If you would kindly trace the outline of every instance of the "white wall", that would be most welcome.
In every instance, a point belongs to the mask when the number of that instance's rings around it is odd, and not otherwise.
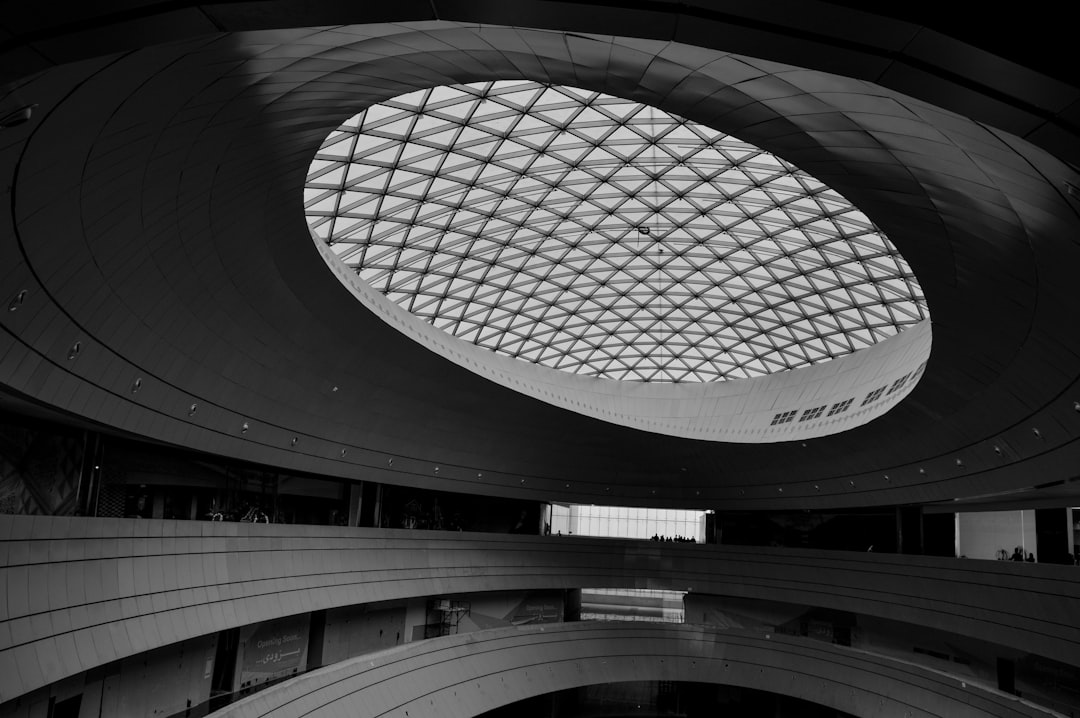
[[[1036,553],[1035,510],[1019,511],[969,512],[957,514],[957,545],[958,555],[969,558],[996,559],[999,549],[1005,549],[1010,556],[1016,546],[1021,546],[1025,552]]]

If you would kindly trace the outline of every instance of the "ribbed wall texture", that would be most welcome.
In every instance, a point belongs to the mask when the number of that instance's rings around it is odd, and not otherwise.
[[[949,676],[898,661],[807,639],[683,625],[570,623],[547,626],[491,630],[430,640],[350,660],[274,687],[214,714],[218,718],[296,718],[317,715],[321,718],[426,718],[465,718],[536,695],[601,682],[676,680],[727,684],[775,692],[826,705],[857,716],[946,716],[950,718],[1047,716],[1051,713],[1012,696],[976,687]]]
[[[598,587],[662,588],[790,602],[880,616],[962,634],[1080,666],[1080,628],[1075,621],[1080,600],[1080,573],[1070,567],[861,553],[717,546],[639,541],[205,522],[41,517],[3,517],[0,530],[0,702],[99,665],[188,638],[272,618],[326,608],[402,598],[496,590]]]

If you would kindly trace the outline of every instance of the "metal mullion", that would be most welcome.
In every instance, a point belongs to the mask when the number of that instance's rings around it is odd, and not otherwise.
[[[527,302],[528,297],[520,292],[520,290],[515,289],[513,285],[513,280],[524,271],[522,270],[516,270],[512,271],[513,275],[504,287],[502,287],[497,298],[494,303],[502,306],[504,297],[509,293],[521,297],[526,301],[522,303]],[[530,273],[526,274],[537,281],[542,281]],[[521,311],[513,312],[520,316],[525,316]]]
[[[561,322],[557,323],[549,323],[548,326],[554,330],[556,336],[568,334],[566,330],[569,320],[573,318],[573,312],[568,312]],[[549,345],[553,345],[554,342],[549,342]]]
[[[613,352],[603,348],[601,351],[607,359],[601,364],[593,361],[590,355],[590,364],[596,367],[596,375],[602,377],[611,373],[611,368],[613,364],[620,365],[623,370],[628,369],[628,364],[622,353],[617,351]],[[618,346],[619,347],[631,346],[628,342],[622,341],[620,336]]]
[[[382,213],[381,208],[390,189],[390,180],[393,175],[393,171],[398,168],[405,145],[399,143],[395,155],[395,159],[389,172],[384,173],[384,181],[382,190],[376,202],[376,208],[374,213],[375,221],[379,221],[378,219]],[[418,115],[414,115],[410,124],[410,129],[415,126]]]
[[[896,312],[905,316],[898,324],[906,325],[912,323],[916,323],[926,318],[916,307],[916,311],[911,311],[908,306],[911,302],[896,300],[890,300],[883,303],[890,308],[890,312]]]
[[[322,184],[325,189],[339,189],[347,173],[347,169],[350,163],[350,159],[332,158],[327,157],[321,158],[316,154],[311,163],[318,161],[328,162],[328,166],[321,169],[315,172],[308,172],[305,181],[305,188],[317,185]],[[318,180],[326,175],[344,168],[346,171],[341,174],[343,179],[333,182],[328,182],[320,183]]]
[[[499,351],[507,341],[507,337],[513,337],[512,341],[519,341],[524,343],[530,340],[532,329],[536,326],[535,322],[524,326],[525,331],[523,333],[522,328],[514,328],[511,321],[511,326],[509,326],[501,332],[498,340],[492,348],[493,351]],[[517,312],[513,312],[517,316],[528,316]],[[513,354],[514,358],[519,354]]]
[[[873,305],[871,306],[859,306],[855,308],[860,317],[865,328],[870,329],[875,326],[880,327],[895,327],[890,313],[886,309],[883,317],[879,312],[881,305]],[[868,316],[876,320],[878,323],[872,323],[866,320]]]

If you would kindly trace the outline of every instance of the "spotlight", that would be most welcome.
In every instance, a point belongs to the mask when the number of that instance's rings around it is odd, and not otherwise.
[[[8,113],[0,118],[0,129],[10,129],[26,123],[31,119],[32,113],[32,109],[37,105],[28,105],[19,108]]]

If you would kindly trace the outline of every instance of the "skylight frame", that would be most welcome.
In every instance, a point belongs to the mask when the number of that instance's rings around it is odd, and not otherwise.
[[[646,105],[580,89],[523,81],[499,81],[420,90],[369,108],[335,130],[314,157],[305,190],[305,209],[312,234],[376,289],[417,316],[461,339],[503,354],[582,375],[633,381],[704,382],[753,377],[837,358],[884,339],[927,317],[926,304],[910,267],[872,222],[840,195],[785,160],[738,139]]]

